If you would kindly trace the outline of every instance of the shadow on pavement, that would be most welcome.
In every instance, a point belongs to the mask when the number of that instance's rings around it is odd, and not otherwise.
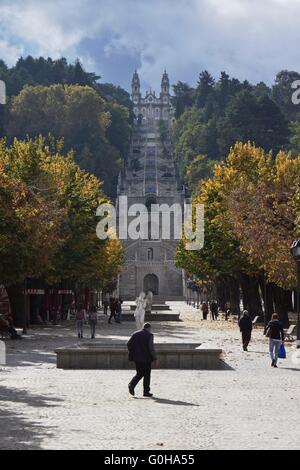
[[[35,395],[30,393],[25,390],[10,388],[0,385],[0,400],[1,404],[0,411],[0,450],[40,450],[42,441],[46,436],[48,438],[54,435],[54,427],[44,426],[36,422],[31,421],[25,417],[22,413],[16,411],[9,405],[4,402],[20,403],[24,403],[24,408],[28,406],[36,407],[41,409],[57,406],[61,400],[56,398],[39,395]]]
[[[197,407],[201,406],[200,405],[192,403],[181,401],[167,399],[155,397],[154,397],[151,399],[157,403],[162,404],[163,404],[179,406]]]

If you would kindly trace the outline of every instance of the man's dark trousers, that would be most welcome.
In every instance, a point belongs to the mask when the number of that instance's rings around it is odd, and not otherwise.
[[[135,363],[136,367],[136,371],[137,373],[136,375],[132,380],[129,385],[134,389],[141,379],[143,378],[144,393],[149,393],[150,391],[151,368],[151,362],[149,363],[145,363],[137,362]]]
[[[253,333],[249,330],[245,331],[242,331],[242,335],[243,349],[245,350],[247,349],[251,339],[251,333]]]

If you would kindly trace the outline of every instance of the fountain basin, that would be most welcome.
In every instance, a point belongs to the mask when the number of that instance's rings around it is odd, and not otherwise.
[[[135,367],[134,363],[128,361],[128,353],[126,344],[122,343],[106,344],[95,345],[91,343],[91,345],[84,344],[76,348],[63,348],[55,350],[57,357],[57,368],[62,369],[86,369],[90,370],[97,369],[132,369]],[[198,343],[157,343],[155,347],[158,359],[158,369],[174,369],[197,370],[214,370],[222,368],[222,350],[218,349],[206,348],[202,345]]]

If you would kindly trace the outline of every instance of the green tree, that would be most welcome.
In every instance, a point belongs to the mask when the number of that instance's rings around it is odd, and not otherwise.
[[[111,114],[106,110],[106,103],[93,88],[74,85],[52,85],[48,87],[37,86],[24,88],[20,94],[12,99],[10,111],[10,117],[6,132],[11,141],[15,137],[22,139],[28,136],[33,138],[39,135],[47,136],[50,132],[57,139],[64,138],[65,150],[73,149],[75,153],[75,158],[82,168],[93,173],[105,182],[104,189],[108,194],[114,194],[116,182],[120,167],[120,152],[109,143],[106,134],[112,122]],[[126,115],[123,121],[120,116],[114,123],[119,123],[118,128],[120,130],[127,117],[126,110],[116,107],[115,113]],[[122,131],[128,134],[128,129],[124,125]]]
[[[175,109],[175,115],[177,119],[184,113],[186,109],[192,107],[194,103],[194,98],[195,92],[193,88],[192,88],[186,83],[179,81],[176,85],[173,85],[173,95],[171,99],[173,105]]]

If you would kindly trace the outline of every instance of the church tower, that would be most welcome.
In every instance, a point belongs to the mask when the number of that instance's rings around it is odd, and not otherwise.
[[[163,101],[165,104],[168,100],[169,102],[170,92],[170,84],[168,75],[165,69],[162,79],[161,86],[161,96],[163,100]]]
[[[175,257],[178,241],[174,236],[174,230],[170,221],[170,237],[163,236],[162,221],[175,220],[169,209],[176,203],[183,209],[184,205],[184,194],[180,186],[178,178],[171,139],[171,131],[174,112],[170,97],[170,84],[167,72],[163,74],[159,96],[151,89],[141,96],[140,80],[136,70],[132,80],[132,98],[134,105],[133,109],[135,117],[131,138],[131,143],[125,165],[125,170],[119,177],[118,196],[126,196],[128,208],[132,208],[137,204],[142,204],[145,209],[141,230],[144,235],[136,239],[124,238],[123,243],[125,255],[125,262],[119,278],[119,296],[125,300],[135,300],[142,291],[152,291],[157,300],[183,300],[183,274],[181,269],[177,268],[175,261]],[[158,219],[150,224],[149,212],[153,203],[158,205]],[[120,206],[117,207],[117,219],[120,223]],[[128,216],[128,225],[134,220],[133,216]]]
[[[138,104],[141,98],[140,87],[140,81],[139,76],[136,70],[135,70],[132,81],[132,100],[134,104]]]

